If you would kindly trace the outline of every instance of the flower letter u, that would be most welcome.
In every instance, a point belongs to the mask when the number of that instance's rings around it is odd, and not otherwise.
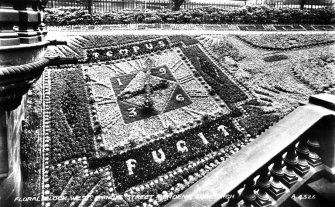
[[[166,158],[165,154],[162,149],[159,149],[158,151],[160,155],[160,156],[159,158],[156,151],[152,151],[152,155],[155,162],[160,164],[160,163],[164,162]]]

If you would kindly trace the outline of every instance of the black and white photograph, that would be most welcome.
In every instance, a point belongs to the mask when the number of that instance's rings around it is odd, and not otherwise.
[[[335,207],[335,0],[0,0],[0,207]]]

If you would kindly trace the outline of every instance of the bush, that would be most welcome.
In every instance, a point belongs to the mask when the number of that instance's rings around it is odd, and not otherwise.
[[[303,9],[305,10],[289,8],[272,8],[264,6],[255,7],[247,6],[245,7],[227,9],[211,7],[205,7],[194,9],[177,11],[163,10],[156,10],[143,12],[141,11],[131,11],[127,10],[118,12],[114,11],[109,13],[96,13],[91,15],[85,10],[74,8],[46,9],[46,13],[45,24],[52,26],[77,25],[82,24],[86,25],[89,24],[93,25],[110,24],[149,23],[178,23],[197,24],[201,23],[208,24],[216,24],[237,23],[241,24],[250,23],[278,23],[283,24],[287,23],[292,24],[306,23],[315,24],[327,24],[331,23],[331,19],[335,17],[335,8],[320,8],[311,10]]]

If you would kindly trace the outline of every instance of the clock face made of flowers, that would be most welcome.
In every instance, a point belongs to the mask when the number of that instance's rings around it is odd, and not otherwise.
[[[190,65],[186,64],[182,58],[180,48],[176,48],[163,51],[150,57],[153,63],[150,68],[150,74],[146,73],[148,66],[145,57],[133,60],[129,59],[121,61],[115,61],[111,64],[107,64],[95,65],[91,67],[84,65],[83,66],[90,78],[90,84],[96,104],[97,117],[101,124],[105,149],[112,149],[117,146],[125,144],[134,139],[145,140],[149,136],[164,131],[170,126],[173,128],[177,128],[201,118],[205,114],[213,114],[219,112],[225,114],[229,113],[229,109],[225,107],[221,107],[217,101],[209,95],[203,80],[194,76]],[[151,91],[149,98],[153,104],[153,110],[147,111],[143,111],[143,106],[146,96],[145,86],[148,81],[151,85]]]
[[[152,60],[149,59],[143,63],[146,65],[143,71],[139,71],[134,73],[112,77],[111,81],[115,95],[117,96],[117,100],[123,119],[126,124],[144,119],[189,105],[192,103],[191,99],[179,84],[172,74],[169,68],[165,65],[154,68]],[[146,110],[144,106],[146,98],[146,92],[145,87],[150,83],[149,95],[153,105],[152,110]]]

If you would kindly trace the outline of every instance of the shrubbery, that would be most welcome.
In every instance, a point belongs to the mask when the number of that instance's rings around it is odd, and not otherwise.
[[[46,9],[46,16],[45,21],[47,25],[54,26],[89,24],[95,25],[100,24],[118,24],[141,23],[177,23],[182,24],[186,23],[197,24],[201,23],[212,24],[238,23],[242,24],[247,23],[300,23],[329,24],[335,16],[335,8],[322,8],[310,10],[306,9],[305,10],[289,8],[272,8],[264,6],[255,7],[247,6],[245,7],[230,9],[225,9],[213,7],[205,7],[189,10],[174,11],[166,10],[140,11],[136,10],[132,11],[126,10],[118,12],[104,13],[97,13],[90,15],[88,11],[75,8],[59,9]]]

